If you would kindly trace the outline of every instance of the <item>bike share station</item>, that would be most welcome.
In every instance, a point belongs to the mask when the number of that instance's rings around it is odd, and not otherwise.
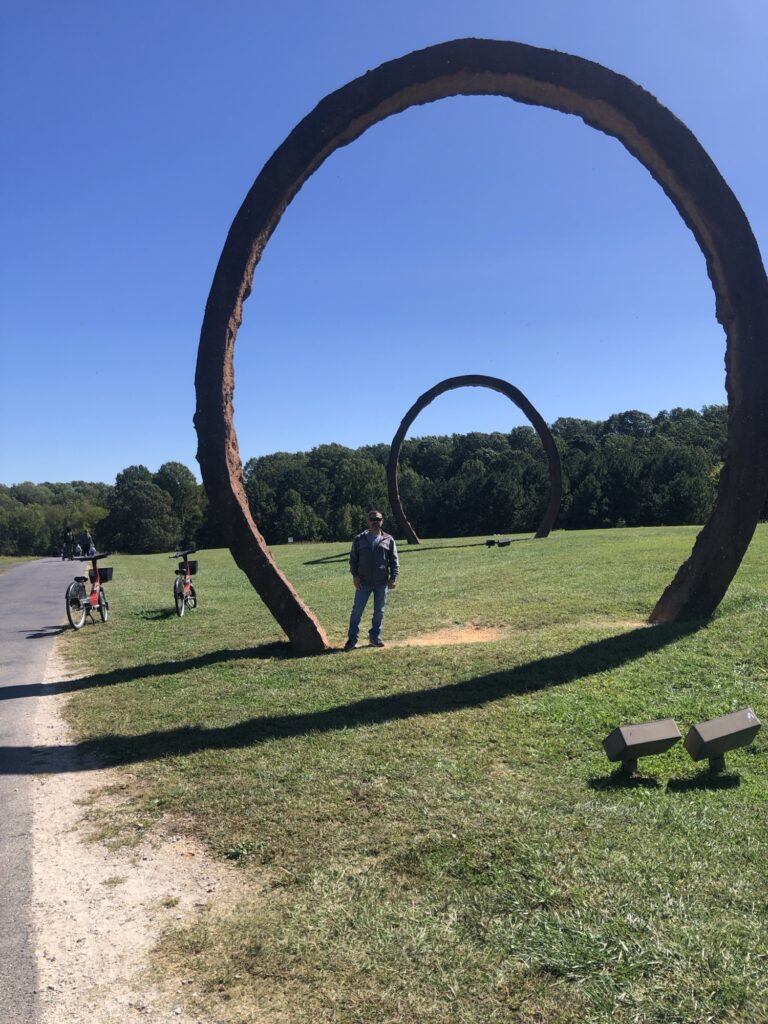
[[[111,557],[112,551],[88,556],[79,556],[74,559],[83,562],[92,562],[87,576],[76,576],[67,588],[65,597],[67,618],[75,630],[81,629],[89,615],[94,625],[97,610],[102,622],[107,622],[109,618],[109,605],[103,585],[113,580],[113,567],[99,566],[99,560]],[[181,559],[175,572],[176,576],[173,588],[173,596],[175,609],[178,616],[182,617],[187,609],[197,608],[197,594],[190,578],[198,573],[198,561],[188,559],[197,549],[192,548],[178,551],[171,555],[171,559]],[[90,581],[91,587],[90,593],[86,592],[86,584]]]

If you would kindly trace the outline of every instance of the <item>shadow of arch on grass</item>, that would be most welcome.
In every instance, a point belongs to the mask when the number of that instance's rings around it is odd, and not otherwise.
[[[506,698],[562,685],[621,666],[667,646],[697,631],[704,623],[672,623],[651,628],[645,627],[584,645],[572,651],[540,659],[506,670],[433,688],[364,699],[325,710],[254,718],[222,728],[201,728],[189,726],[138,735],[110,735],[72,745],[0,747],[0,774],[63,773],[138,763],[173,756],[182,756],[208,750],[241,749],[270,741],[389,723],[421,716],[449,713],[483,706]],[[80,681],[84,687],[123,681],[127,669]],[[139,668],[133,678],[167,674],[167,663]],[[217,655],[176,663],[180,673],[201,663],[213,664]],[[233,653],[243,657],[243,652],[229,652],[220,660],[230,660]]]
[[[238,649],[224,649],[184,660],[153,663],[134,667],[117,668],[103,673],[46,683],[14,684],[0,687],[0,701],[24,698],[39,697],[78,692],[82,690],[131,683],[141,679],[182,674],[197,669],[239,660],[299,659],[310,656],[294,649],[286,641]],[[335,653],[333,649],[329,649],[326,654]]]

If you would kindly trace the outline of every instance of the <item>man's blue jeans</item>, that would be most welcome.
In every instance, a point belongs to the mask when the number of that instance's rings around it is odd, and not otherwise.
[[[374,598],[374,605],[371,629],[369,633],[369,639],[373,642],[380,640],[388,587],[386,583],[374,585],[361,584],[360,588],[356,590],[349,624],[348,643],[356,643],[359,636],[360,621],[371,593]]]

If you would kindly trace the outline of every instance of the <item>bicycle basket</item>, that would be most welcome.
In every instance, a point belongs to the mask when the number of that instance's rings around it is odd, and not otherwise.
[[[111,582],[113,577],[113,567],[99,567],[99,573],[100,583],[105,584],[103,583]],[[89,572],[89,578],[92,585],[95,581],[96,575],[92,568]]]
[[[198,560],[189,560],[189,570],[191,576],[197,574],[198,568]],[[179,570],[180,574],[185,574],[186,566],[184,562],[179,562]]]

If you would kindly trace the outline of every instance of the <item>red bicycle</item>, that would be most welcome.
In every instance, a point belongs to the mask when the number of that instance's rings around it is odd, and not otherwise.
[[[193,548],[180,551],[169,557],[176,558],[183,558],[175,572],[177,577],[174,583],[173,593],[176,612],[179,617],[183,617],[185,609],[194,609],[197,605],[197,597],[195,588],[191,581],[191,576],[197,574],[198,562],[194,560],[190,561],[188,556],[197,550]]]
[[[91,587],[90,594],[85,593],[86,576],[76,576],[66,589],[66,611],[69,622],[76,631],[82,628],[89,614],[95,624],[94,612],[97,608],[102,622],[107,622],[109,618],[109,605],[102,585],[113,580],[113,569],[109,567],[99,567],[98,561],[111,555],[111,551],[91,556],[80,557],[75,559],[82,562],[91,561],[92,567],[89,571]]]

